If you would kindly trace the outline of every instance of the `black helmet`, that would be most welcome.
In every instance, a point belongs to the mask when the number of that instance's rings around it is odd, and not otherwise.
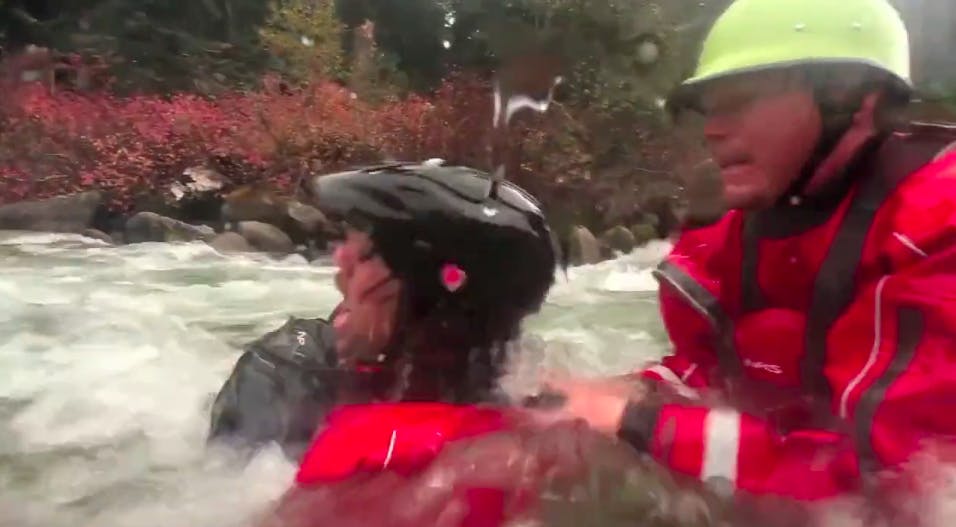
[[[432,321],[428,337],[452,346],[489,346],[515,337],[523,317],[539,310],[553,281],[557,263],[556,249],[550,229],[537,201],[516,185],[505,181],[495,185],[489,175],[472,168],[427,162],[422,164],[389,164],[309,178],[303,182],[315,205],[327,215],[369,233],[379,255],[403,282],[407,296],[405,322]]]

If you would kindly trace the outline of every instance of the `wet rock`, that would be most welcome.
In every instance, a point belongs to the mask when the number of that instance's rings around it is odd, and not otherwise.
[[[571,229],[568,246],[569,252],[568,258],[570,265],[581,265],[597,263],[602,260],[601,251],[601,247],[598,241],[590,231],[585,227],[581,226],[577,226]]]
[[[201,166],[187,168],[183,173],[183,177],[178,181],[170,185],[167,189],[173,202],[181,202],[185,200],[201,199],[217,193],[229,184],[229,180],[217,171]]]
[[[276,226],[267,223],[254,221],[243,221],[238,224],[238,233],[251,245],[255,248],[261,251],[275,253],[289,253],[293,252],[295,245],[288,235]]]
[[[197,226],[150,212],[141,212],[128,219],[125,228],[125,239],[127,243],[160,242],[186,242],[200,240],[208,240],[215,236],[214,230],[207,226]]]
[[[178,179],[164,188],[159,188],[154,191],[142,193],[134,198],[133,213],[150,212],[196,225],[202,224],[219,227],[222,223],[221,212],[223,204],[222,190],[232,183],[215,170],[197,166],[185,170]]]
[[[269,189],[254,185],[247,185],[225,195],[221,218],[228,230],[234,230],[237,223],[251,221],[269,224],[278,228],[290,238],[294,245],[313,243],[323,247],[328,238],[335,233],[335,229],[322,212],[310,205],[288,197],[279,195]]]
[[[294,253],[303,257],[306,261],[311,262],[328,255],[327,251],[321,250],[312,242],[296,245]]]
[[[622,253],[628,253],[633,250],[636,245],[635,237],[630,230],[623,226],[619,225],[606,231],[601,238],[601,242],[611,250]]]
[[[210,246],[220,253],[254,252],[255,248],[241,235],[235,232],[224,232],[216,236],[212,240],[208,242]]]
[[[76,233],[80,233],[91,226],[97,210],[102,205],[102,195],[97,190],[35,201],[27,201],[0,206],[0,230],[19,230]]]
[[[630,231],[634,239],[635,247],[640,247],[658,237],[658,229],[653,225],[645,223],[639,223],[631,227]]]
[[[302,203],[294,200],[290,200],[287,205],[287,215],[296,225],[300,231],[309,236],[315,236],[331,232],[332,227],[329,221],[323,213],[314,207]]]
[[[280,197],[270,190],[253,185],[246,185],[235,190],[226,195],[222,207],[222,219],[226,222],[236,222],[253,221],[281,225],[285,220],[288,213],[287,206],[288,200]]]
[[[114,242],[113,238],[109,235],[99,230],[95,229],[85,229],[81,234],[88,238],[100,240],[108,243],[113,244]]]
[[[637,222],[635,223],[647,224],[653,227],[655,230],[660,228],[661,224],[661,220],[655,213],[645,212],[640,214]]]
[[[167,200],[172,197],[171,205],[175,213],[172,217],[193,224],[204,224],[221,228],[222,224],[221,212],[223,204],[222,190],[232,183],[224,176],[215,170],[199,166],[185,170],[180,181],[172,184],[167,191]]]

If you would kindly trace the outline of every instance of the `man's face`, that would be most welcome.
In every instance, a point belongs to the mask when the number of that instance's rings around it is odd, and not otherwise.
[[[700,108],[704,115],[704,135],[714,160],[719,168],[725,206],[729,208],[757,209],[770,206],[779,199],[797,177],[812,153],[820,137],[822,128],[820,115],[811,91],[791,74],[783,72],[764,72],[718,81],[706,88],[701,95]]]
[[[348,363],[353,363],[357,360],[370,361],[380,355],[394,333],[400,288],[400,283],[379,255],[375,252],[373,243],[367,234],[354,230],[347,230],[345,238],[333,253],[333,262],[339,268],[335,278],[336,286],[343,295],[343,301],[333,322],[336,332],[336,348],[340,358]]]

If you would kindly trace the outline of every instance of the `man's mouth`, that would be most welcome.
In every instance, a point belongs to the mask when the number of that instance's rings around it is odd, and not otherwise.
[[[718,156],[715,160],[716,163],[721,170],[736,166],[747,164],[750,162],[750,158],[745,154],[733,154],[725,156]]]
[[[727,170],[728,168],[732,168],[742,166],[748,164],[747,159],[743,158],[736,158],[725,161],[718,161],[717,166],[722,170]]]

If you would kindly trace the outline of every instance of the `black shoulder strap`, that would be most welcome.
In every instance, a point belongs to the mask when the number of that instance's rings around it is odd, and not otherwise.
[[[283,326],[268,333],[246,346],[247,350],[251,351],[269,360],[276,360],[292,364],[303,369],[323,369],[335,367],[336,363],[334,331],[330,323],[323,319],[302,319],[290,317]]]
[[[956,129],[942,129],[917,125],[907,134],[896,134],[887,139],[869,165],[865,178],[829,247],[827,255],[815,278],[805,337],[805,352],[801,367],[803,383],[811,394],[828,398],[830,394],[830,387],[822,372],[826,351],[827,335],[831,326],[852,301],[856,293],[856,273],[861,260],[865,242],[877,212],[884,202],[908,176],[935,159],[942,150],[950,147],[956,136]]]

